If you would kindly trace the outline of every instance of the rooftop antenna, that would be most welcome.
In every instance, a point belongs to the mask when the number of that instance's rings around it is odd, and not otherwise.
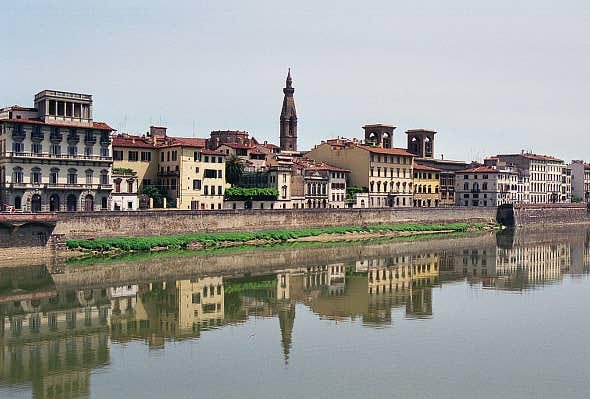
[[[192,132],[193,138],[196,138],[196,133],[195,120],[193,120],[192,123]]]

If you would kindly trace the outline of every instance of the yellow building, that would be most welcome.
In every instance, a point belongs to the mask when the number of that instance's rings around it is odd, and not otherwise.
[[[113,137],[113,143],[114,169],[132,169],[139,182],[140,189],[148,185],[154,185],[159,187],[166,193],[168,198],[176,201],[175,207],[179,209],[201,210],[222,209],[225,189],[225,154],[206,148],[206,140],[202,138],[184,138],[167,136],[165,127],[151,127],[147,136],[136,136],[125,134],[119,134]]]
[[[414,196],[413,207],[438,207],[440,202],[440,170],[438,169],[426,166],[415,164],[413,169],[414,179],[413,183],[414,191]]]
[[[309,159],[326,162],[331,165],[350,170],[350,182],[349,186],[364,187],[368,188],[369,202],[369,207],[407,207],[412,206],[413,185],[412,181],[413,173],[413,161],[414,155],[403,149],[378,147],[362,144],[355,140],[339,138],[323,142],[306,154]]]

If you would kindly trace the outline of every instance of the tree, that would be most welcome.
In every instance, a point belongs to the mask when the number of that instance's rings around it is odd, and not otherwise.
[[[165,197],[165,193],[157,186],[151,185],[146,185],[141,189],[139,194],[143,194],[153,199],[153,204],[154,208],[163,208],[163,198]]]
[[[235,155],[231,155],[226,161],[225,174],[226,172],[226,181],[233,186],[238,184],[242,175],[244,171],[244,163],[242,159]]]

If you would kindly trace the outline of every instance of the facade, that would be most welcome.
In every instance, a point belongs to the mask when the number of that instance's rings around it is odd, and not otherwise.
[[[529,153],[523,153],[519,154],[506,154],[497,156],[498,161],[512,167],[522,176],[528,177],[530,190],[529,199],[530,203],[545,203],[568,202],[571,200],[571,186],[568,188],[568,181],[566,173],[564,170],[565,166],[564,161],[554,157]]]
[[[297,117],[293,93],[294,95],[294,89],[292,86],[292,77],[291,79],[290,68],[286,80],[286,86],[283,90],[284,96],[280,117],[280,147],[281,151],[297,151]]]
[[[112,162],[111,132],[114,130],[105,123],[94,121],[92,113],[92,95],[48,90],[44,90],[36,95],[34,100],[35,108],[26,108],[15,106],[0,109],[0,199],[3,209],[27,212],[56,211],[93,211],[109,209],[109,198],[112,187],[110,173]]]
[[[138,179],[138,190],[148,185],[159,186],[174,203],[172,207],[180,209],[201,210],[222,209],[225,186],[225,154],[218,151],[211,150],[206,148],[206,139],[200,138],[185,138],[168,136],[165,127],[159,127],[151,126],[147,136],[137,136],[125,134],[116,135],[113,140],[115,160],[114,169],[131,169]]]
[[[413,207],[438,207],[440,203],[440,170],[435,168],[415,164],[413,169],[414,177],[413,183],[414,191],[414,198]]]
[[[338,138],[322,142],[305,155],[309,158],[319,161],[344,169],[350,170],[350,186],[363,187],[368,190],[368,202],[367,207],[409,207],[413,205],[413,155],[404,149],[375,147],[362,144],[357,141],[343,138]],[[373,132],[372,129],[366,129],[369,135]],[[386,136],[384,143],[388,143]],[[374,125],[367,125],[374,128]]]
[[[517,196],[517,191],[518,175],[515,171],[507,170],[500,170],[485,166],[480,166],[457,172],[457,178],[455,184],[455,190],[457,198],[457,206],[479,207],[495,207],[504,204],[515,203]]]
[[[569,167],[571,171],[572,192],[572,196],[586,203],[590,201],[590,164],[584,162],[580,160],[573,160]]]
[[[137,177],[134,172],[118,169],[114,169],[112,174],[113,188],[111,199],[111,210],[118,211],[134,211],[139,209],[139,203],[138,192],[139,182]]]

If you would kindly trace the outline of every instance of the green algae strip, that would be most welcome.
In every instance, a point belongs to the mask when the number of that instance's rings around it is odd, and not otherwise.
[[[186,249],[190,245],[196,243],[205,247],[214,247],[224,243],[246,243],[254,241],[268,241],[283,242],[293,239],[312,237],[327,234],[340,234],[369,232],[434,232],[438,231],[463,232],[470,230],[480,230],[489,225],[485,223],[452,223],[450,224],[405,224],[366,226],[329,227],[305,229],[241,232],[207,232],[168,236],[129,237],[102,238],[83,240],[67,240],[66,244],[68,248],[73,250],[102,251],[118,250],[123,251],[148,251],[159,248],[174,249]]]

